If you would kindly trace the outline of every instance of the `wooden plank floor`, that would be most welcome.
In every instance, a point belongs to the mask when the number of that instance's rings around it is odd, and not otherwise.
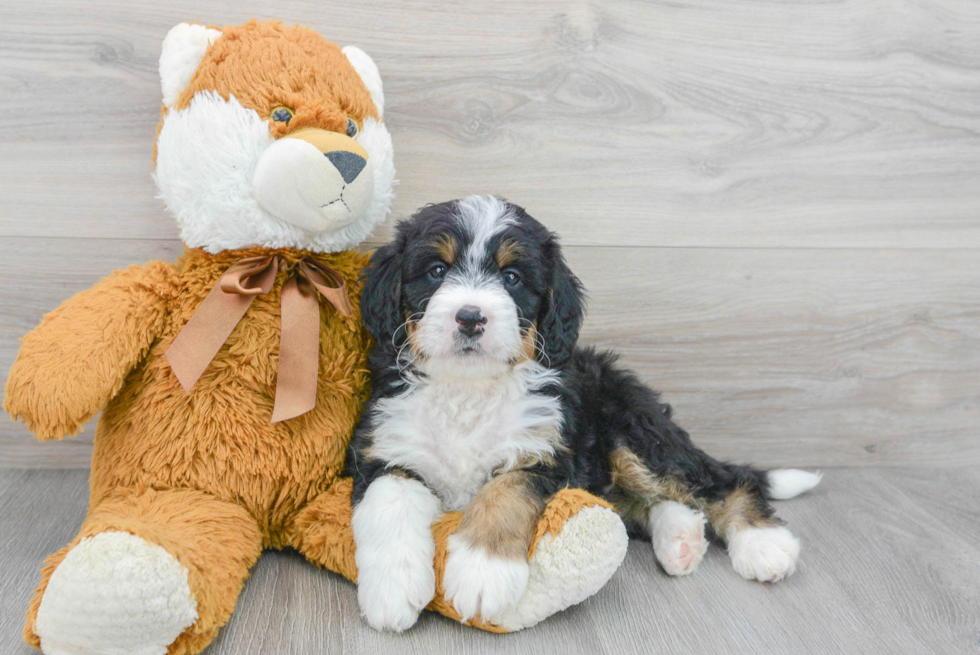
[[[585,655],[636,653],[779,654],[790,653],[883,655],[980,653],[980,472],[966,469],[830,469],[815,493],[778,504],[780,513],[804,544],[803,558],[797,574],[776,586],[751,583],[737,577],[720,548],[713,546],[695,575],[670,579],[657,568],[648,542],[632,541],[625,564],[599,595],[527,631],[505,637],[481,633],[427,612],[414,629],[400,636],[375,633],[359,619],[354,586],[336,576],[315,569],[294,552],[267,552],[256,567],[232,619],[205,655],[349,653],[498,653]],[[43,558],[71,539],[83,519],[87,501],[87,474],[83,471],[0,469],[0,652],[21,655],[36,652],[19,642],[23,615]]]

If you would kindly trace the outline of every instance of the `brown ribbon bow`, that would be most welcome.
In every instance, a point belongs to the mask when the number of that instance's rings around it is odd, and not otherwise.
[[[281,334],[276,393],[271,423],[283,421],[308,412],[315,406],[319,357],[319,331],[320,327],[318,294],[325,298],[345,317],[352,315],[352,308],[346,291],[344,278],[335,270],[321,264],[311,257],[307,257],[297,263],[294,274],[284,283],[281,294]],[[256,297],[269,292],[284,261],[279,254],[241,259],[231,266],[214,286],[179,334],[165,354],[166,359],[187,394],[209,365]]]

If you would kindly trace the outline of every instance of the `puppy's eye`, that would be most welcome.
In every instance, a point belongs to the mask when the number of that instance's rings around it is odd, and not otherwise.
[[[427,274],[434,279],[442,279],[446,274],[448,270],[447,266],[441,262],[435,264],[431,266]]]
[[[346,128],[346,132],[347,136],[353,138],[358,132],[358,127],[355,121],[349,118],[348,117]]]
[[[280,106],[273,109],[270,115],[273,121],[280,122],[288,124],[291,119],[294,115],[294,111],[284,106]]]
[[[508,270],[509,271],[504,271],[503,275],[504,283],[508,286],[515,286],[521,282],[520,276],[514,271]]]

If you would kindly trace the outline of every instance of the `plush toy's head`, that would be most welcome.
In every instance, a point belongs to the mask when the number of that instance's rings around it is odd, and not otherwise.
[[[164,40],[160,63],[164,107],[157,141],[155,178],[163,201],[175,216],[184,243],[213,253],[242,247],[299,248],[325,253],[347,249],[363,241],[384,218],[390,209],[395,181],[391,140],[383,122],[383,89],[377,67],[369,56],[352,45],[342,49],[309,29],[254,21],[244,25],[219,29],[183,23],[173,28]]]

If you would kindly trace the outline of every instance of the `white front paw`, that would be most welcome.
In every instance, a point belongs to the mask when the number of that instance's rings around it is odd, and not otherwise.
[[[356,545],[355,560],[358,571],[358,599],[361,613],[374,629],[401,632],[414,625],[420,613],[435,596],[434,556],[436,547],[429,527],[439,511],[438,503],[432,494],[418,481],[394,476],[384,476],[371,484],[352,514],[352,528]]]
[[[376,630],[401,632],[413,626],[417,621],[419,615],[435,595],[435,574],[431,562],[426,566],[410,565],[403,561],[393,561],[387,566],[380,562],[375,565],[359,567],[358,584],[358,600],[361,612],[368,624]]]
[[[746,528],[729,535],[728,550],[734,569],[744,578],[767,582],[776,582],[793,574],[800,551],[799,541],[787,528],[779,526],[763,528]]]
[[[453,534],[448,540],[448,556],[444,575],[445,599],[451,602],[464,621],[479,615],[483,620],[491,623],[520,600],[528,585],[529,566],[526,560],[496,557],[488,554],[481,548],[469,546],[465,540]]]

